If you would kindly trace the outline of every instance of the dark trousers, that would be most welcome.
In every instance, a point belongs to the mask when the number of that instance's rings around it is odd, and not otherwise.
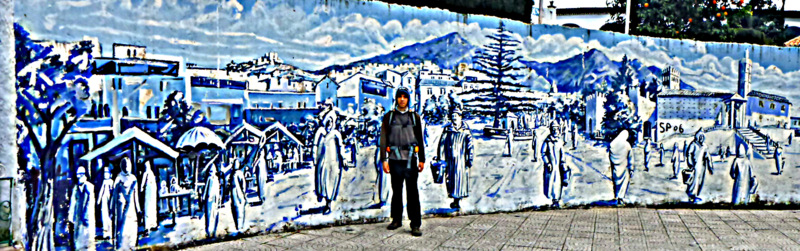
[[[393,222],[401,222],[403,214],[403,203],[402,199],[403,187],[403,183],[406,182],[407,201],[408,199],[407,212],[411,223],[410,228],[421,227],[421,219],[419,193],[418,190],[417,181],[419,174],[418,168],[416,165],[409,169],[407,168],[408,162],[399,160],[389,160],[392,187],[393,195],[391,203],[391,215],[393,219]]]

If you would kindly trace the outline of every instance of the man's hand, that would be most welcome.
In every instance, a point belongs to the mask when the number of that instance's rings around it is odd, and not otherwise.
[[[389,172],[390,174],[390,170],[388,160],[383,162],[383,171],[388,174]]]
[[[424,168],[424,162],[419,162],[418,169],[419,167],[419,172],[422,172]]]

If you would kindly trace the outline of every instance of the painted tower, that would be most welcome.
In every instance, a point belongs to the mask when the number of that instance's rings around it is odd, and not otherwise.
[[[747,50],[745,58],[739,61],[739,76],[737,93],[742,97],[747,97],[751,90],[751,72],[752,62],[749,56],[749,50]]]
[[[662,72],[662,85],[663,83],[665,89],[673,90],[677,90],[680,89],[680,72],[674,67],[670,66]]]

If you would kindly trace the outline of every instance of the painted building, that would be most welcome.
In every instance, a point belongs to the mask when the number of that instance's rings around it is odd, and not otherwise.
[[[183,77],[183,59],[178,57],[159,56],[147,53],[144,47],[119,44],[114,44],[115,54],[125,53],[123,58],[113,57],[107,58],[101,57],[94,60],[93,78],[99,78],[102,87],[97,98],[91,102],[96,109],[93,113],[104,115],[99,117],[111,117],[114,135],[118,135],[120,131],[120,120],[124,118],[132,118],[149,119],[155,121],[169,94],[175,91],[183,92],[188,98],[191,94],[186,92],[187,88],[187,82]],[[127,51],[131,51],[131,58],[127,57]]]
[[[417,102],[421,111],[425,109],[425,104],[431,100],[438,102],[443,99],[446,99],[448,95],[453,94],[457,94],[462,92],[462,82],[450,79],[446,80],[432,79],[421,78],[419,83],[418,90],[418,94],[420,102]]]
[[[344,111],[354,110],[352,112],[359,111],[366,100],[371,99],[383,106],[387,111],[393,104],[395,88],[380,79],[368,76],[362,73],[357,73],[339,82],[340,87],[337,92],[338,103],[337,107]]]
[[[323,78],[323,79],[316,83],[314,91],[315,95],[315,100],[317,104],[321,104],[328,100],[332,102],[337,102],[337,92],[339,88],[339,84],[332,78],[327,76]]]
[[[723,127],[730,128],[740,123],[744,118],[737,116],[736,110],[745,101],[736,94],[729,93],[696,91],[684,90],[667,90],[658,94],[656,127],[658,139],[666,138],[674,134],[690,134],[695,132],[701,128]]]
[[[761,127],[766,126],[771,126],[786,127],[790,122],[790,111],[792,107],[792,103],[786,98],[782,96],[756,91],[750,91],[748,97],[747,114],[752,125]]]
[[[606,96],[602,93],[596,92],[586,97],[586,106],[585,133],[592,136],[596,138],[601,138],[602,123],[605,113],[604,104],[606,101]]]

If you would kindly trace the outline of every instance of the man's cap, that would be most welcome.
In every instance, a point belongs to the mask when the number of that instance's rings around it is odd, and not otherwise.
[[[407,88],[405,87],[401,87],[397,89],[395,97],[396,98],[400,97],[400,95],[405,95],[405,96],[410,98],[410,90]]]

